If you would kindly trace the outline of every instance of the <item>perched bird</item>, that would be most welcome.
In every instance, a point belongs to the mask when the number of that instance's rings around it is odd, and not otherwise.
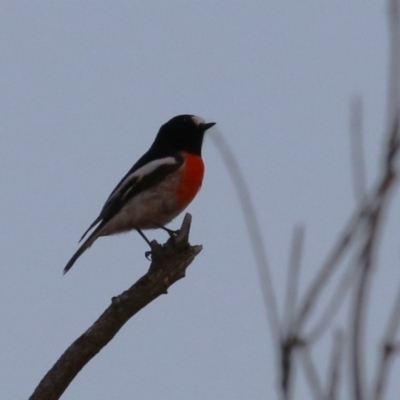
[[[72,257],[64,269],[65,274],[82,254],[87,249],[100,237],[128,231],[135,230],[149,243],[150,243],[141,230],[163,228],[167,230],[164,226],[180,214],[194,198],[201,187],[204,171],[204,166],[201,156],[202,145],[205,132],[215,124],[214,122],[206,123],[202,118],[192,115],[178,115],[162,125],[150,149],[138,160],[110,194],[99,215],[83,235],[80,241],[94,228],[92,232]]]

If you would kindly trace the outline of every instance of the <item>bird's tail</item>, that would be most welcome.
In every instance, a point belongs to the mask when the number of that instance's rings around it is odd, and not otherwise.
[[[94,242],[100,235],[100,231],[103,227],[103,224],[100,224],[84,242],[75,253],[64,268],[63,273],[66,274],[72,267],[77,260]]]

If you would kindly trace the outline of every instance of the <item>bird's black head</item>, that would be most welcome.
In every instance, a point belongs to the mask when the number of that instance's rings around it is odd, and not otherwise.
[[[161,127],[155,140],[152,147],[156,147],[164,152],[186,151],[197,155],[201,155],[201,150],[205,131],[215,125],[215,122],[207,123],[200,117],[192,115],[180,115],[173,118],[163,125]]]

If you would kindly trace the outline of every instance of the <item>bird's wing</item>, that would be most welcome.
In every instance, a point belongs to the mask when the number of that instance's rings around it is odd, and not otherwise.
[[[86,231],[79,241],[81,241],[91,229],[101,221],[105,222],[109,220],[131,199],[137,194],[152,187],[162,181],[168,175],[180,168],[184,161],[182,156],[179,155],[175,156],[169,156],[151,161],[135,169],[137,163],[119,183],[111,193],[103,207],[99,215]]]

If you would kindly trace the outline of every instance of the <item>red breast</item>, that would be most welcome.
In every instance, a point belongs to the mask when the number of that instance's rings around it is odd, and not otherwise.
[[[204,174],[204,164],[201,157],[197,155],[185,152],[183,155],[185,159],[185,163],[182,169],[180,183],[177,192],[177,199],[180,205],[184,208],[192,201],[201,187]]]

